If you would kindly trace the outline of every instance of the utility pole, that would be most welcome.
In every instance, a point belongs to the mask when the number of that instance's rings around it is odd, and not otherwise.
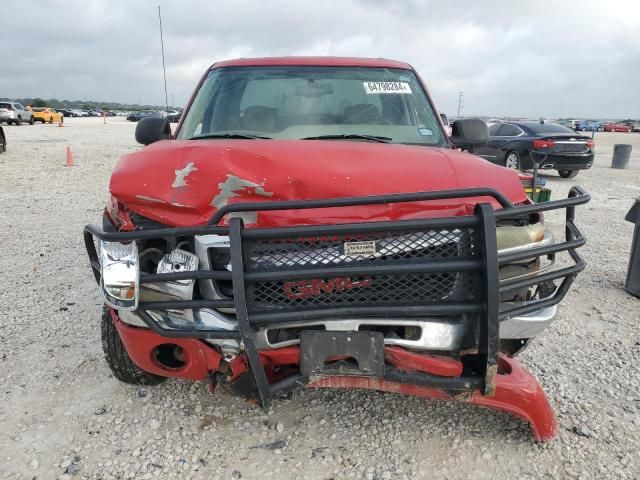
[[[464,95],[462,91],[460,91],[459,94],[458,109],[457,113],[457,117],[460,117],[462,106],[463,108],[462,101]]]

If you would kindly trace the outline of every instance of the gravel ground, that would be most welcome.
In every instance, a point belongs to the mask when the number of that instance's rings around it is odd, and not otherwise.
[[[622,219],[635,197],[640,196],[640,134],[600,133],[596,135],[598,156],[593,169],[567,181],[552,174],[546,177],[556,198],[565,195],[570,185],[580,183],[593,192],[593,202],[578,210],[578,221],[590,241],[583,251],[589,264],[560,308],[556,322],[521,355],[521,361],[540,379],[559,418],[560,438],[549,444],[532,443],[526,424],[500,413],[468,406],[374,392],[305,390],[288,401],[278,401],[268,415],[246,402],[219,393],[209,394],[202,384],[171,380],[158,387],[138,388],[119,383],[111,375],[101,355],[99,323],[101,301],[86,259],[80,231],[85,223],[98,221],[104,204],[110,170],[119,155],[138,148],[133,139],[134,125],[119,119],[68,119],[64,128],[48,125],[5,127],[9,143],[7,154],[0,155],[0,239],[5,247],[0,257],[0,367],[0,478],[18,479],[81,478],[305,479],[502,478],[639,478],[640,416],[640,337],[637,329],[640,301],[623,290],[633,226]],[[609,169],[613,143],[633,143],[632,167],[625,171]],[[72,146],[77,166],[70,168],[64,166],[66,145]],[[560,226],[560,216],[548,215],[549,220]]]

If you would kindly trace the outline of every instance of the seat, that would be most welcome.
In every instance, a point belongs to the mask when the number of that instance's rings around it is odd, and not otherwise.
[[[356,105],[349,106],[344,109],[344,117],[343,124],[381,124],[382,118],[379,110],[375,105],[369,104],[354,104]]]
[[[278,111],[277,109],[265,106],[250,106],[246,108],[242,117],[242,124],[244,129],[253,131],[264,132],[275,132],[278,118]]]

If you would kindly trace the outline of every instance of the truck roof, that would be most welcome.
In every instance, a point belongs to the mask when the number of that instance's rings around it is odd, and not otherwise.
[[[229,67],[236,66],[335,66],[368,67],[392,68],[412,70],[412,68],[409,64],[397,61],[379,58],[344,57],[324,56],[288,56],[286,57],[243,58],[218,62],[214,63],[211,68]]]

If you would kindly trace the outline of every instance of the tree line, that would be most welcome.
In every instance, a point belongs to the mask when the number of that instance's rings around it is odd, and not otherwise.
[[[0,98],[0,101],[14,101],[26,105],[30,105],[34,107],[44,107],[61,108],[89,110],[97,108],[103,110],[164,110],[166,106],[151,105],[125,104],[114,102],[89,101],[85,100],[63,100],[53,99],[31,98],[22,98],[18,99]]]

